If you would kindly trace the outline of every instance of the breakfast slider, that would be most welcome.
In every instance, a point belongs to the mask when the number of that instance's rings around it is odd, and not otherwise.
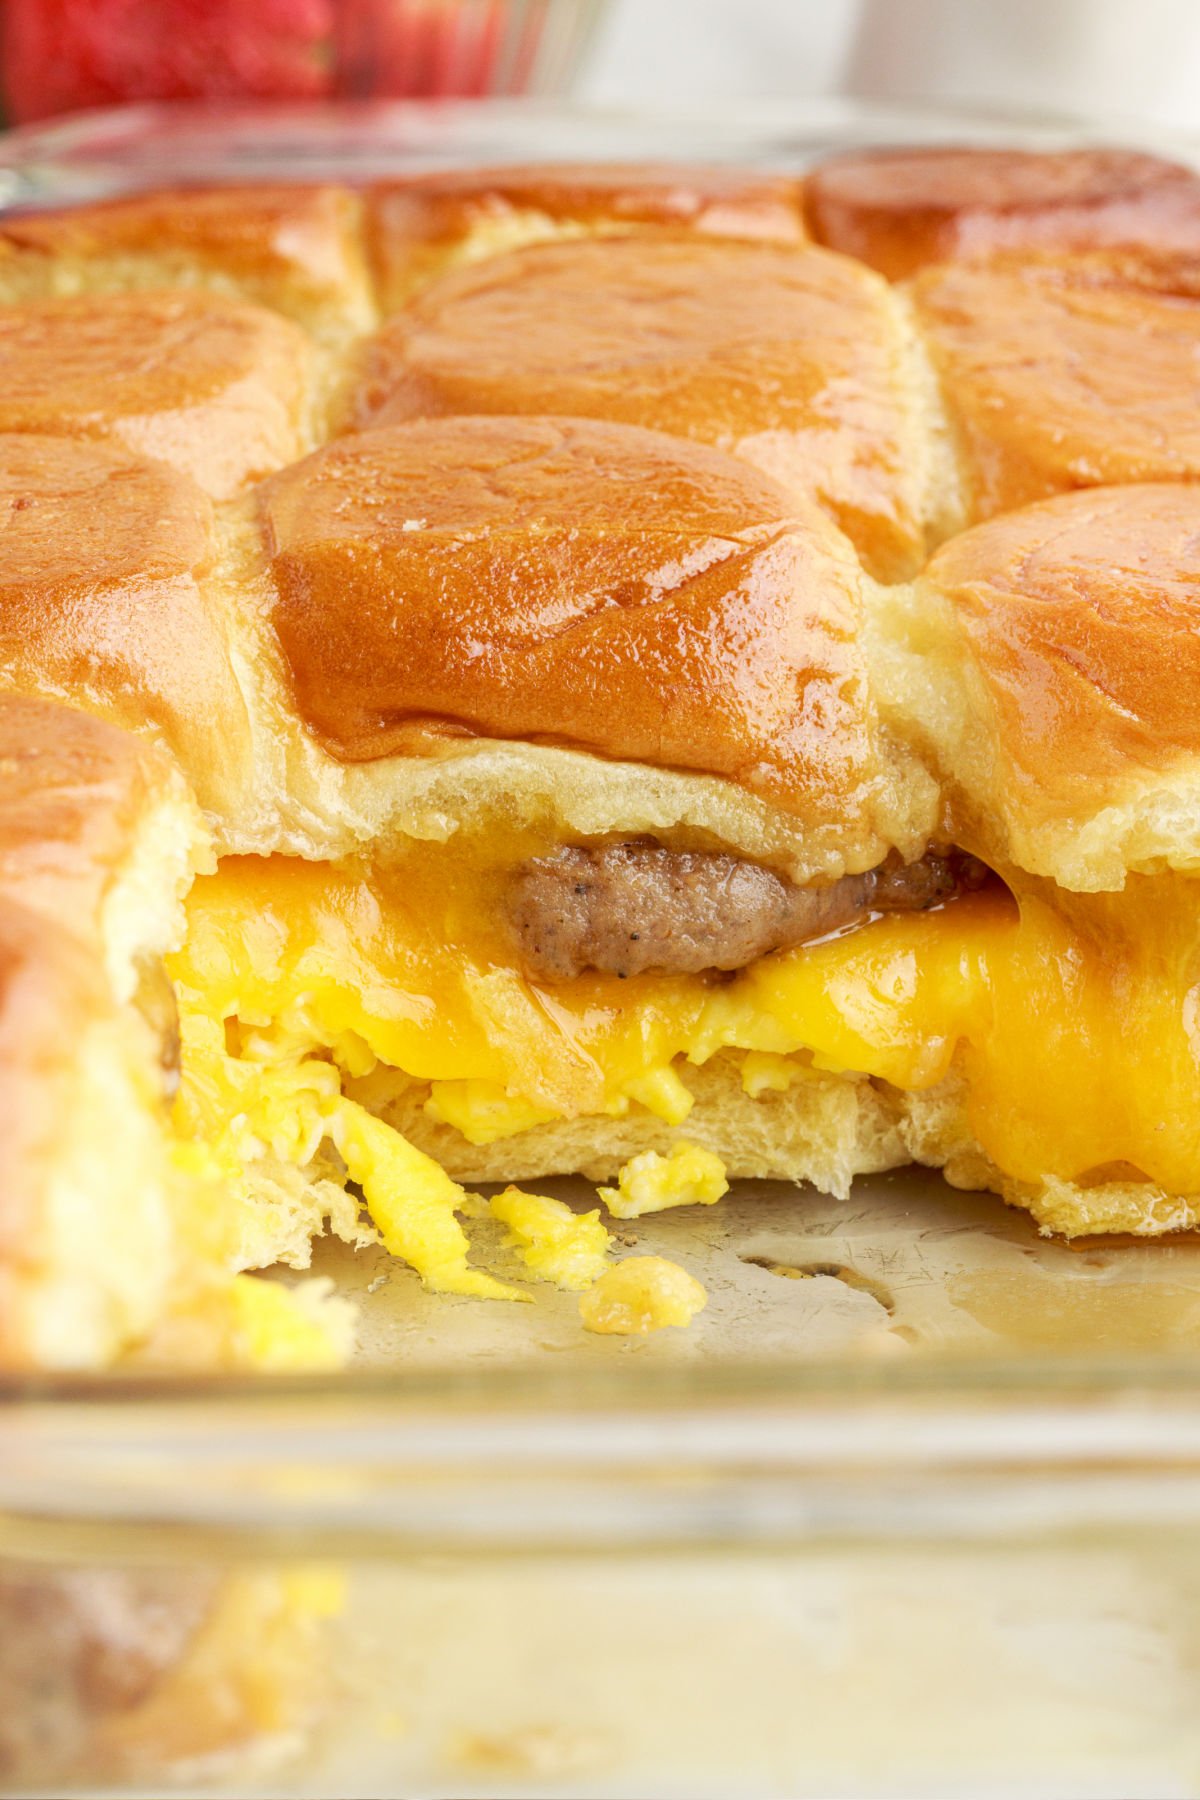
[[[1190,485],[1113,487],[1061,497],[983,524],[942,548],[914,590],[882,595],[878,664],[894,702],[930,748],[945,787],[956,840],[1001,874],[1012,900],[970,925],[967,901],[953,916],[964,929],[952,984],[940,990],[928,1030],[957,1046],[944,1088],[913,1099],[913,1150],[967,1185],[995,1187],[1064,1236],[1111,1230],[1147,1234],[1193,1225],[1200,1219],[1200,1071],[1192,997],[1200,965],[1197,872],[1200,868],[1200,741],[1193,695],[1200,675],[1200,494]]]
[[[234,188],[193,186],[136,193],[88,205],[41,211],[10,211],[0,222],[0,298],[6,306],[55,297],[151,290],[208,290],[265,307],[297,323],[323,345],[343,346],[376,323],[375,294],[370,276],[363,197],[333,183],[240,184]]]

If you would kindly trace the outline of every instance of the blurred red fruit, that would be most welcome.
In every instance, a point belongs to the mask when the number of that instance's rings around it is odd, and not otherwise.
[[[4,0],[2,12],[4,85],[9,113],[17,122],[135,99],[237,96],[309,99],[332,92],[335,59],[333,42],[337,0]]]

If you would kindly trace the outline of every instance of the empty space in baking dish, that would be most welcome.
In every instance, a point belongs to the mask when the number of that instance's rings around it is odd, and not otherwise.
[[[317,1245],[311,1275],[328,1276],[359,1308],[358,1348],[351,1369],[403,1370],[505,1365],[551,1356],[558,1370],[610,1368],[638,1381],[649,1366],[692,1367],[698,1378],[720,1360],[768,1360],[783,1370],[813,1360],[854,1359],[866,1380],[873,1364],[1005,1357],[1048,1359],[1200,1351],[1200,1237],[1187,1233],[1154,1240],[1088,1239],[1071,1243],[1040,1237],[1032,1220],[988,1194],[958,1193],[930,1171],[911,1169],[858,1180],[846,1202],[783,1182],[738,1181],[717,1205],[613,1222],[619,1255],[664,1256],[684,1266],[708,1291],[708,1306],[685,1328],[642,1338],[602,1338],[580,1331],[578,1296],[539,1282],[528,1306],[504,1306],[425,1292],[412,1272],[377,1248],[355,1251],[329,1239]],[[585,1210],[596,1205],[595,1187],[580,1179],[546,1179],[528,1185]]]

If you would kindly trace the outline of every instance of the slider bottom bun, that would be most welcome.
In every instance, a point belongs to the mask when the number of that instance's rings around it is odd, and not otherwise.
[[[682,1136],[718,1156],[731,1179],[773,1179],[812,1185],[839,1198],[848,1198],[853,1179],[918,1162],[940,1172],[951,1186],[970,1191],[990,1191],[1032,1216],[1044,1233],[1069,1238],[1110,1233],[1153,1236],[1200,1226],[1200,1194],[1174,1195],[1147,1181],[1094,1179],[1082,1184],[1051,1175],[1035,1182],[1013,1180],[994,1164],[972,1132],[967,1093],[961,1079],[952,1076],[928,1092],[905,1094],[885,1083],[848,1075],[813,1075],[784,1092],[769,1088],[749,1097],[734,1059],[722,1057],[686,1076],[696,1101],[684,1127],[674,1128],[644,1113],[623,1120],[573,1120],[540,1125],[495,1145],[472,1146],[453,1128],[429,1120],[422,1087],[404,1083],[381,1109],[381,1116],[463,1184],[527,1181],[574,1173],[596,1182],[611,1182],[630,1159],[649,1150],[666,1158]]]
[[[950,1186],[964,1190],[994,1192],[1016,1209],[1030,1213],[1043,1235],[1069,1239],[1108,1234],[1155,1237],[1200,1227],[1200,1192],[1172,1193],[1119,1164],[1101,1165],[1080,1181],[1052,1174],[1022,1181],[1006,1173],[991,1160],[971,1130],[969,1096],[961,1078],[951,1078],[930,1092],[904,1096],[899,1132],[908,1160],[938,1170]]]
[[[748,1095],[737,1058],[719,1053],[709,1064],[685,1072],[694,1103],[683,1126],[673,1126],[640,1107],[621,1118],[582,1118],[545,1123],[493,1144],[471,1145],[456,1128],[431,1119],[426,1109],[427,1089],[412,1083],[397,1084],[392,1098],[381,1105],[381,1116],[462,1183],[524,1181],[574,1172],[596,1182],[610,1182],[631,1158],[648,1151],[667,1156],[681,1137],[719,1156],[730,1178],[770,1178],[809,1183],[844,1198],[856,1176],[892,1169],[911,1160],[903,1134],[904,1110],[899,1093],[867,1078],[811,1072],[784,1091],[767,1087]]]

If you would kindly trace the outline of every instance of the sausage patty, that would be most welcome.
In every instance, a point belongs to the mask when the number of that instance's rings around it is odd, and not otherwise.
[[[535,977],[563,981],[590,969],[626,976],[652,971],[679,974],[737,970],[770,952],[790,948],[859,922],[878,912],[923,910],[967,887],[978,887],[988,872],[974,859],[954,850],[906,865],[890,862],[863,874],[849,875],[823,886],[799,887],[768,868],[728,854],[672,850],[642,839],[597,849],[570,847],[522,866],[509,894],[509,917],[524,968]]]

